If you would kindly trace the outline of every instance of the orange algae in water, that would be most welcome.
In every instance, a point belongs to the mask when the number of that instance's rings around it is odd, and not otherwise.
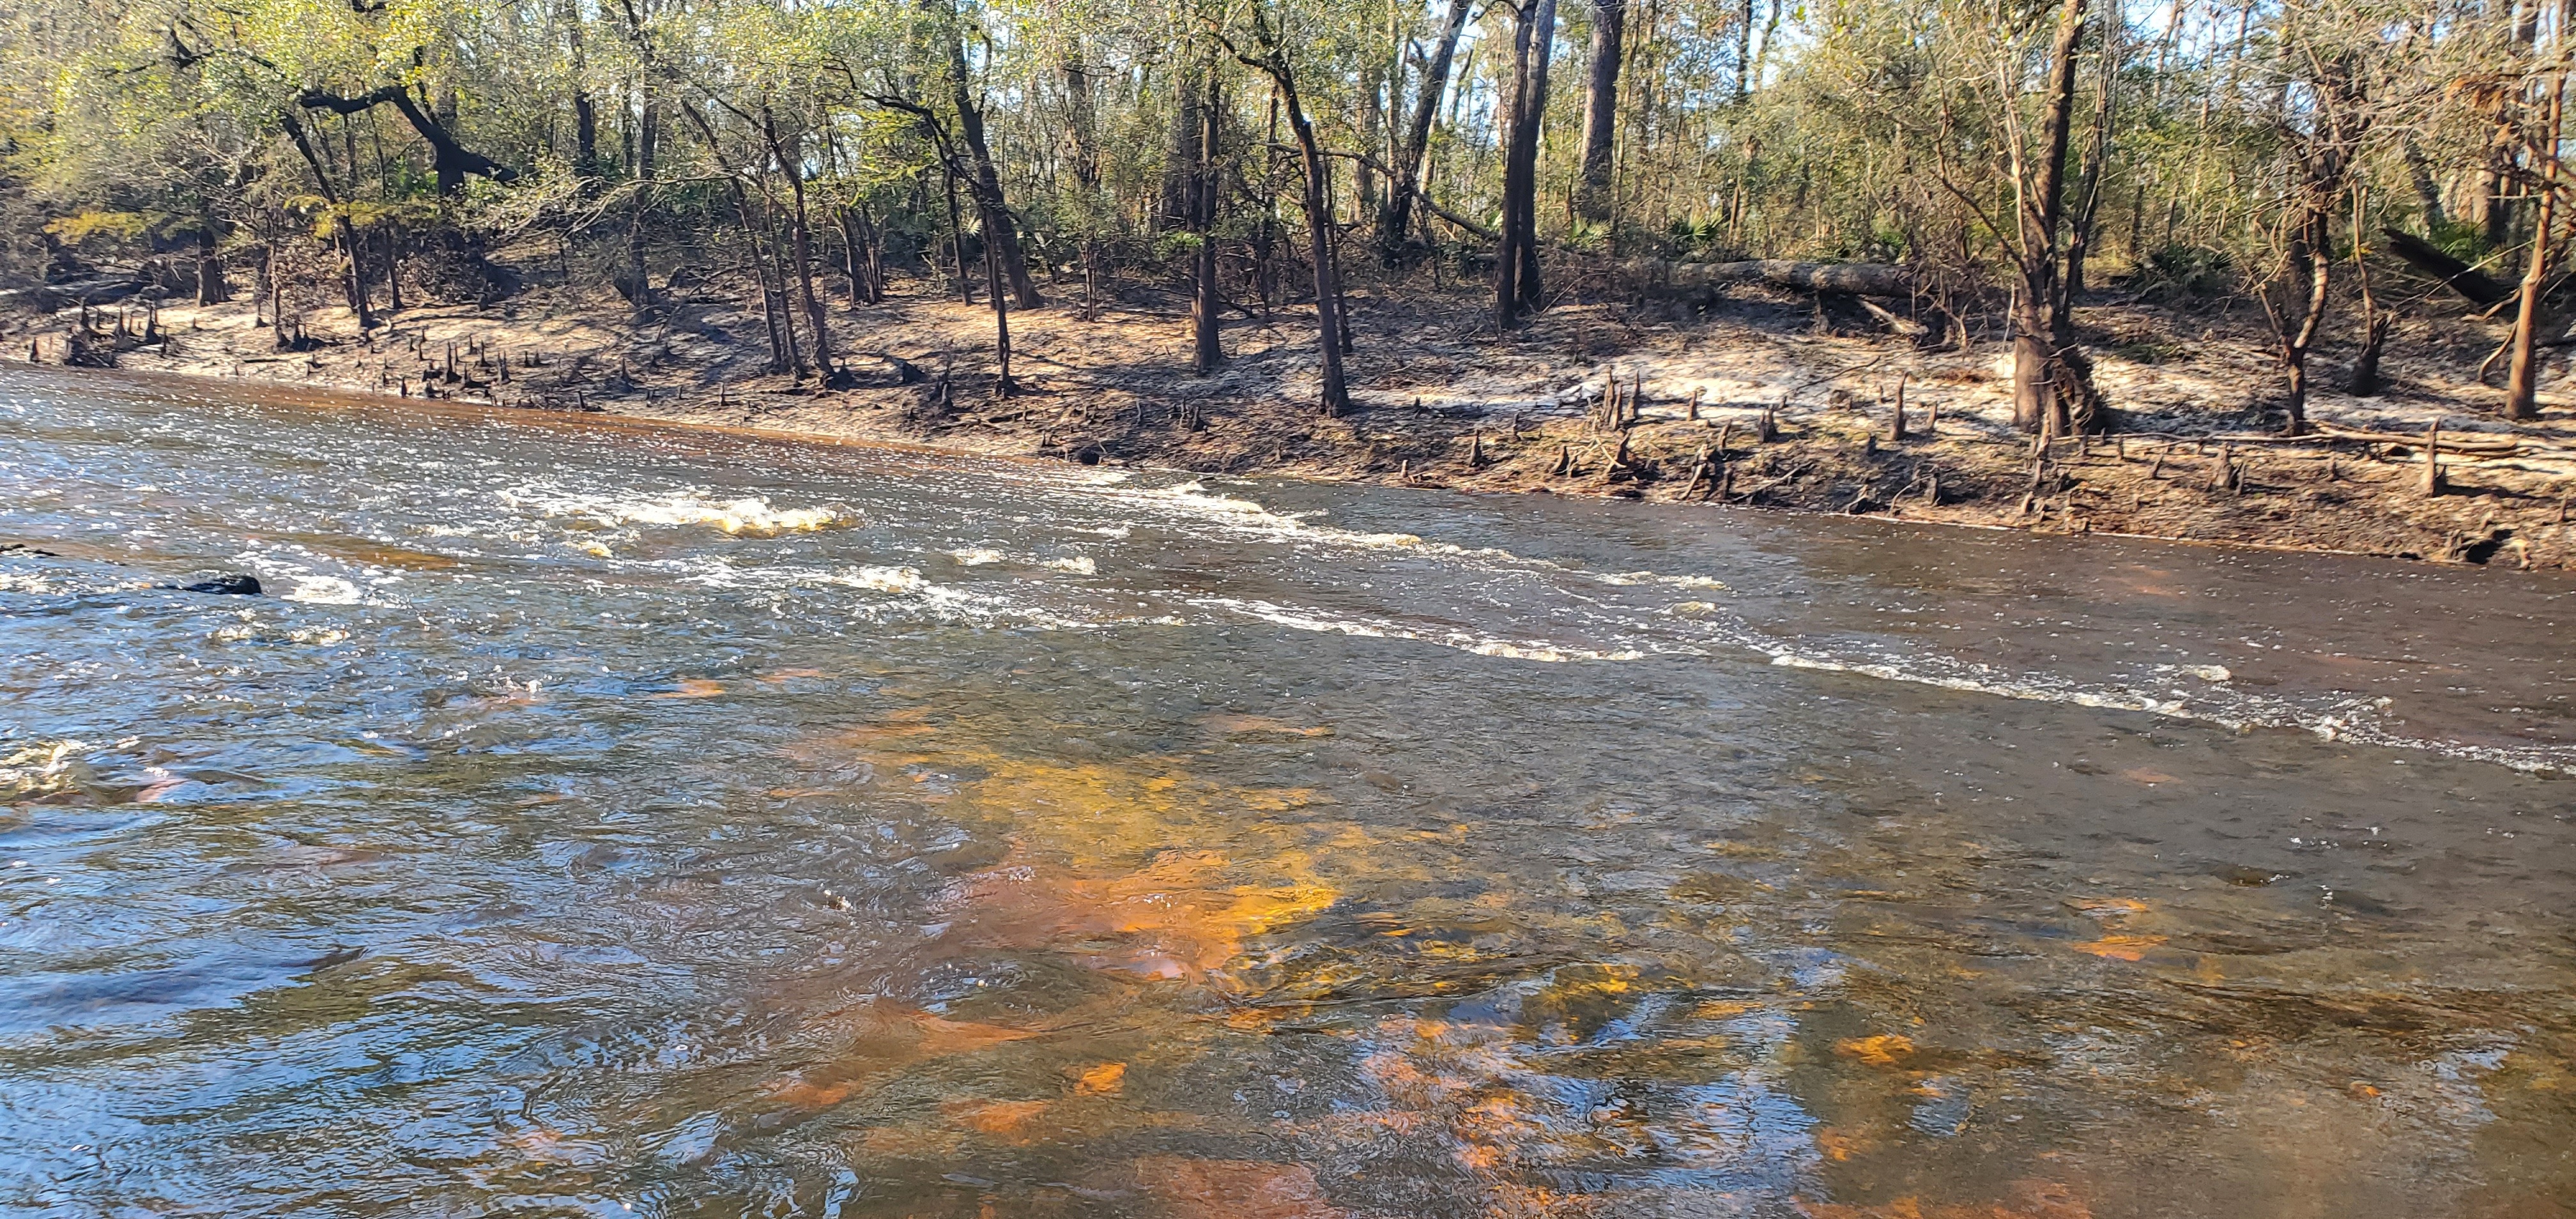
[[[706,679],[691,678],[680,680],[674,690],[657,693],[649,697],[665,700],[710,698],[726,694],[726,687],[722,682]]]
[[[1218,732],[1230,736],[1251,736],[1272,735],[1308,738],[1328,737],[1335,734],[1331,726],[1300,726],[1289,721],[1267,716],[1226,714],[1207,717],[1203,722]]]
[[[1138,1160],[1135,1166],[1139,1186],[1176,1219],[1345,1219],[1350,1213],[1328,1202],[1311,1169],[1300,1165],[1264,1161],[1206,1160],[1164,1156]]]
[[[1127,1067],[1125,1063],[1112,1062],[1100,1064],[1083,1071],[1077,1080],[1076,1093],[1083,1095],[1099,1095],[1114,1094],[1122,1089]]]
[[[1897,1067],[1916,1053],[1916,1046],[1909,1038],[1901,1034],[1881,1034],[1868,1037],[1844,1040],[1836,1043],[1835,1052],[1872,1066]]]
[[[1104,967],[1161,978],[1198,978],[1220,969],[1242,953],[1244,939],[1317,915],[1338,899],[1336,891],[1308,880],[1301,860],[1272,861],[1291,874],[1292,883],[1273,885],[1223,883],[1237,868],[1215,852],[1168,851],[1140,872],[1096,880],[1051,869],[1010,868],[963,878],[946,903],[957,913],[961,941],[1021,949],[1059,947],[1081,953]]]
[[[942,938],[951,944],[1068,951],[1104,968],[1168,979],[1198,979],[1219,971],[1244,952],[1244,941],[1309,919],[1336,903],[1340,893],[1318,877],[1309,854],[1295,847],[1292,829],[1243,814],[1287,812],[1319,800],[1306,789],[1238,789],[1148,767],[1034,761],[983,750],[963,749],[921,756],[919,764],[968,778],[949,793],[951,806],[1001,822],[1014,845],[1003,866],[957,878],[938,902],[954,923]],[[1213,839],[1240,846],[1244,855],[1171,846]]]
[[[821,1014],[808,1024],[847,1038],[841,1051],[820,1065],[770,1082],[763,1088],[769,1098],[791,1109],[820,1110],[842,1103],[878,1077],[913,1062],[981,1052],[1000,1045],[1043,1036],[1045,1031],[948,1019],[929,1012],[870,1002]]]
[[[1020,1100],[991,1102],[953,1101],[942,1105],[943,1113],[955,1118],[961,1125],[976,1132],[1014,1142],[1031,1142],[1031,1129],[1052,1106],[1052,1102],[1044,1100]]]
[[[1928,1203],[1917,1196],[1904,1196],[1879,1205],[1853,1205],[1798,1200],[1798,1210],[1810,1219],[2091,1219],[2093,1211],[2064,1184],[2042,1181],[2015,1181],[2008,1199],[1984,1203]]]
[[[2073,945],[2077,951],[2104,958],[2132,962],[2142,961],[2149,951],[2167,942],[2167,937],[2156,935],[2109,935],[2096,940]]]

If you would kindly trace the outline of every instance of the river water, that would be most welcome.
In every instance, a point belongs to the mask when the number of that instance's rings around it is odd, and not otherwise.
[[[0,544],[0,597],[0,1209],[21,1213],[1003,1216],[2548,1216],[2576,1197],[2576,732],[2576,584],[2563,576],[1741,513],[1010,464],[736,433],[14,370],[0,375]],[[215,596],[163,588],[208,568],[255,573],[267,596]]]

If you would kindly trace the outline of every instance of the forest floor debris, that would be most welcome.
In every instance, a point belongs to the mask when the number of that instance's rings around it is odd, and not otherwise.
[[[770,374],[760,314],[736,295],[700,291],[641,321],[616,297],[530,290],[497,305],[407,309],[365,339],[340,309],[302,316],[303,350],[282,351],[248,302],[159,309],[160,344],[126,345],[119,367],[548,409],[590,410],[1015,456],[1453,488],[1726,503],[2064,533],[2104,533],[2542,568],[2575,567],[2576,411],[2564,394],[2543,393],[2544,419],[2512,428],[2494,413],[2499,392],[2468,379],[2480,349],[2473,328],[2439,319],[2409,323],[2390,346],[2397,383],[2375,398],[2315,392],[2308,410],[2325,434],[2294,442],[2279,437],[2269,336],[2250,309],[2175,311],[2129,301],[2078,311],[2121,433],[2041,445],[2011,429],[2001,344],[1939,351],[1798,296],[1745,288],[1705,312],[1618,304],[1561,304],[1500,339],[1475,295],[1353,291],[1352,412],[1320,415],[1311,307],[1229,315],[1226,367],[1208,378],[1188,374],[1189,328],[1179,305],[1071,298],[1011,316],[1018,393],[995,396],[989,306],[936,295],[920,280],[884,303],[836,312],[844,375],[832,386]],[[63,363],[78,310],[16,317],[0,352]],[[2445,440],[2439,494],[2427,494],[2422,437],[2434,426]]]

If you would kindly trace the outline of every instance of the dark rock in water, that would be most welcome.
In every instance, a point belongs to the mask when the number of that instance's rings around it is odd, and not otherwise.
[[[367,950],[362,946],[355,947],[335,945],[331,950],[320,956],[296,964],[296,968],[311,970],[325,969],[359,959]]]
[[[262,586],[256,578],[246,574],[226,572],[178,587],[183,591],[199,593],[225,595],[258,595],[262,593]]]
[[[0,556],[21,555],[40,557],[58,557],[57,553],[20,543],[0,543]]]

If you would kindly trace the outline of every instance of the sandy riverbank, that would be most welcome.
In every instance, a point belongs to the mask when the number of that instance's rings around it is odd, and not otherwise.
[[[496,305],[412,308],[363,339],[344,310],[306,314],[309,350],[282,351],[247,303],[162,308],[158,324],[170,343],[120,352],[120,368],[558,409],[582,409],[1001,454],[1485,490],[1699,500],[2057,532],[2094,532],[2552,568],[2575,565],[2576,413],[2554,396],[2542,422],[2509,429],[2492,415],[2495,392],[2433,371],[2460,365],[2460,344],[2435,325],[2402,329],[2391,357],[2402,379],[2382,398],[2317,394],[2310,415],[2329,427],[2409,440],[2282,442],[2266,434],[2262,411],[2279,384],[2251,320],[2118,305],[2088,310],[2102,389],[2124,417],[2124,437],[2057,444],[2044,455],[2012,430],[1993,345],[1962,355],[1836,322],[1804,300],[1750,292],[1688,317],[1612,305],[1562,305],[1506,339],[1496,339],[1472,298],[1358,296],[1351,414],[1319,416],[1309,310],[1228,318],[1226,368],[1207,379],[1187,374],[1187,322],[1174,310],[1074,301],[1012,316],[1019,393],[995,397],[988,306],[912,295],[835,315],[846,378],[831,388],[767,374],[759,316],[728,295],[683,298],[666,316],[640,321],[619,302],[532,291]],[[72,315],[13,318],[2,351],[58,360]],[[2420,434],[2434,422],[2469,451],[2444,453],[2446,493],[2426,495]],[[1636,404],[1633,422],[1613,427],[1596,405],[1612,378]],[[1893,429],[1901,381],[1907,430]]]

